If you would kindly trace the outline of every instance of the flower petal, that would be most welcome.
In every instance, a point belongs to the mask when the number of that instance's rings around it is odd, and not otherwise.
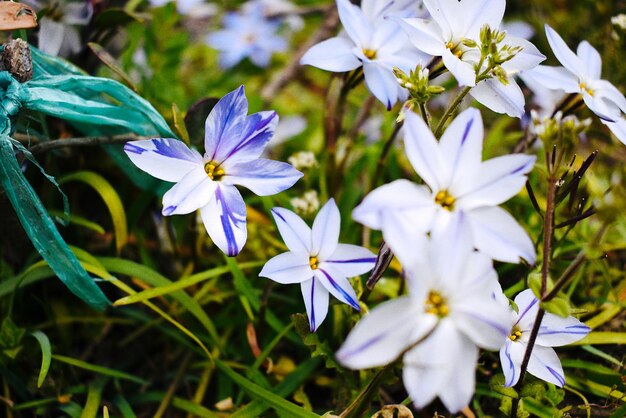
[[[473,250],[473,244],[471,238],[471,233],[466,214],[459,211],[448,213],[447,221],[435,224],[431,232],[430,259],[435,273],[438,279],[442,284],[447,285],[452,289],[464,282],[466,265]],[[441,212],[448,212],[442,209]]]
[[[617,121],[621,115],[620,108],[611,101],[609,101],[602,97],[598,96],[593,96],[586,91],[582,92],[583,99],[587,107],[597,116],[602,120],[611,123],[613,123]]]
[[[504,15],[506,3],[505,0],[485,0],[463,1],[454,2],[453,0],[448,0],[457,7],[456,13],[459,17],[464,29],[456,28],[457,32],[464,37],[477,41],[479,41],[480,31],[483,26],[487,25],[493,30],[499,28]]]
[[[582,323],[571,315],[565,318],[546,312],[544,315],[537,337],[536,343],[540,345],[553,347],[567,345],[580,340],[586,336],[592,330],[588,326]]]
[[[167,138],[154,138],[143,140],[127,142],[124,146],[124,150],[128,157],[137,167],[151,175],[162,180],[173,182],[180,182],[186,174],[199,166],[203,168],[203,160],[201,155],[197,151],[189,149],[183,142],[175,139]]]
[[[459,333],[453,324],[449,321],[441,321],[432,335],[404,355],[403,379],[404,386],[416,407],[421,409],[430,403],[438,395],[447,409],[453,413],[457,412],[468,405],[475,388],[475,369],[478,357],[478,349],[463,334]]]
[[[507,44],[514,47],[520,47],[523,49],[515,55],[512,59],[502,64],[502,67],[508,71],[511,71],[515,73],[532,69],[536,67],[547,58],[537,49],[535,45],[523,38],[511,35],[507,35],[503,43]]]
[[[500,350],[500,360],[505,379],[505,387],[512,387],[518,382],[521,372],[521,365],[526,347],[526,345],[519,342],[514,342],[508,339],[507,339],[506,343]]]
[[[387,110],[390,110],[394,104],[398,101],[399,86],[395,77],[390,70],[374,62],[363,62],[363,68],[366,85],[372,94],[385,105]]]
[[[367,20],[358,6],[351,4],[349,0],[336,0],[340,20],[347,33],[350,37],[358,46],[362,46],[369,41],[369,39],[374,30],[372,26]]]
[[[496,300],[487,292],[485,296],[477,294],[468,295],[463,300],[455,301],[454,308],[450,320],[453,320],[458,328],[475,344],[480,347],[491,350],[497,350],[505,343],[513,325],[512,318],[509,313],[510,308],[501,304]]]
[[[471,89],[470,94],[480,103],[491,110],[497,113],[506,114],[512,117],[521,118],[524,114],[525,98],[520,88],[513,78],[508,78],[508,84],[503,84],[500,80],[492,78],[479,82],[475,87]]]
[[[508,200],[519,192],[523,187],[527,180],[527,174],[532,170],[536,157],[534,156],[519,154],[513,154],[494,158],[483,162],[478,173],[470,184],[465,183],[465,190],[459,190],[456,204],[465,210],[469,210],[480,207],[487,206],[496,206]]]
[[[319,261],[324,261],[332,255],[337,247],[340,230],[340,213],[335,201],[331,198],[320,210],[316,216],[312,228],[312,234],[311,255],[318,257]]]
[[[580,61],[582,62],[584,71],[586,78],[595,79],[595,80],[600,79],[601,75],[602,67],[602,62],[601,57],[597,50],[586,41],[582,41],[578,46],[577,51],[577,55]]]
[[[296,170],[292,165],[277,161],[260,158],[251,161],[241,162],[229,167],[228,163],[225,166],[226,175],[221,179],[223,183],[229,185],[237,184],[246,187],[259,196],[265,196],[277,194],[293,186],[303,175],[300,171]]]
[[[301,283],[314,277],[309,264],[309,256],[305,253],[287,252],[278,255],[267,261],[259,274],[260,277],[265,277],[282,284]]]
[[[205,154],[209,160],[221,163],[229,153],[241,140],[242,129],[246,121],[246,117],[248,109],[248,102],[242,85],[237,89],[222,97],[212,109],[205,122]]]
[[[351,284],[341,271],[333,266],[326,263],[324,266],[314,270],[314,275],[331,294],[340,301],[349,305],[360,312],[360,308],[356,294]]]
[[[480,251],[490,256],[495,260],[514,263],[519,263],[519,259],[523,257],[529,264],[534,264],[536,257],[536,251],[533,243],[526,232],[508,212],[501,208],[497,207],[486,207],[467,212],[469,224],[471,229],[475,247]]]
[[[38,47],[41,51],[54,56],[58,55],[61,49],[65,35],[66,27],[65,25],[48,18],[42,18],[39,24],[40,28],[39,33]]]
[[[545,28],[546,36],[554,54],[561,64],[572,73],[579,77],[583,74],[584,69],[584,65],[580,58],[571,50],[557,32],[548,25],[546,23]]]
[[[312,278],[301,283],[301,290],[305,305],[306,310],[310,325],[311,332],[315,332],[327,316],[329,303],[329,293],[326,288],[324,288],[318,280],[313,277]]]
[[[446,169],[443,158],[439,149],[438,143],[430,129],[420,117],[412,112],[407,112],[404,127],[405,136],[404,140],[406,153],[408,158],[416,172],[433,191],[437,191],[449,185],[443,183],[444,178],[442,171]]]
[[[423,220],[422,211],[433,205],[433,201],[426,187],[417,185],[405,179],[401,179],[377,188],[368,194],[361,203],[352,211],[352,218],[356,221],[372,229],[379,230],[383,229],[383,222],[390,212],[396,216],[405,217],[416,223],[415,228],[426,232],[430,226],[428,222],[420,222]]]
[[[445,67],[454,75],[460,86],[468,86],[473,87],[476,83],[476,74],[473,65],[460,59],[450,51],[447,47],[443,52],[442,56]]]
[[[626,145],[626,119],[622,117],[616,122],[610,122],[602,121],[603,124],[606,125],[617,138],[621,142]]]
[[[518,308],[518,318],[516,324],[522,332],[530,332],[536,319],[539,306],[538,300],[533,293],[531,289],[526,289],[518,294],[515,298],[514,301]]]
[[[230,141],[221,145],[219,154],[216,161],[222,161],[226,160],[230,164],[241,162],[250,161],[258,158],[262,153],[265,147],[272,137],[279,121],[277,114],[273,111],[261,111],[247,116],[241,126],[241,132],[239,137],[239,141]]]
[[[605,80],[597,80],[594,84],[594,88],[596,89],[596,93],[606,99],[612,102],[619,107],[622,112],[626,112],[626,98],[614,85],[609,82]]]
[[[323,261],[320,265],[323,269],[325,263],[331,264],[341,271],[347,277],[354,277],[370,271],[374,267],[376,260],[376,255],[366,248],[349,244],[338,244],[335,250],[329,258]]]
[[[216,183],[209,179],[201,165],[190,171],[176,184],[163,195],[163,206],[162,213],[166,216],[172,215],[187,214],[192,212],[206,205],[213,197],[217,186]]]
[[[425,229],[416,226],[415,219],[419,219],[432,222],[436,209],[433,204],[421,211],[417,210],[398,212],[396,211],[384,213],[382,217],[383,221],[382,228],[383,236],[393,253],[400,262],[405,270],[412,271],[419,269],[427,254],[428,242]]]
[[[435,56],[441,56],[445,48],[445,43],[442,36],[440,27],[433,20],[429,20],[417,18],[408,18],[399,21],[402,29],[406,32],[411,43],[418,49],[428,54]]]
[[[340,72],[351,71],[361,66],[361,62],[352,51],[355,45],[351,40],[343,37],[334,37],[315,45],[308,50],[300,60],[300,65],[310,65],[327,71]]]
[[[548,89],[555,90],[562,90],[568,93],[576,93],[580,92],[578,77],[563,67],[557,67],[540,65],[532,69],[523,73],[525,79],[529,79],[539,84]]]
[[[386,365],[396,359],[412,342],[412,335],[416,328],[420,326],[420,314],[417,307],[409,297],[404,296],[382,303],[360,319],[336,354],[337,360],[345,367],[352,369],[361,369]],[[427,328],[424,333],[428,332]]]
[[[457,116],[446,129],[440,140],[439,146],[440,154],[444,163],[445,170],[441,170],[440,179],[442,179],[442,184],[456,197],[457,183],[464,183],[466,178],[472,178],[481,164],[482,159],[483,129],[483,124],[481,115],[478,109],[474,108],[469,108]]]
[[[235,256],[241,251],[247,239],[246,218],[246,206],[238,190],[233,186],[218,185],[215,191],[214,198],[205,206],[201,210],[202,220],[209,235],[215,244],[228,256]]]
[[[535,345],[532,351],[527,371],[534,376],[547,382],[552,383],[559,387],[563,387],[565,384],[565,378],[561,363],[556,353],[553,348]]]
[[[287,209],[276,207],[272,209],[272,214],[274,218],[281,236],[288,248],[293,252],[298,252],[310,255],[311,253],[311,240],[312,232],[308,225],[295,213]]]

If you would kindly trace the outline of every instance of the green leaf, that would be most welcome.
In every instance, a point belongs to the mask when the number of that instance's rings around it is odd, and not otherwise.
[[[103,293],[93,280],[82,267],[61,236],[49,215],[36,194],[25,178],[16,160],[12,145],[6,136],[0,136],[0,182],[20,221],[35,248],[71,292],[95,309],[102,310],[110,304]]]
[[[79,418],[96,418],[100,409],[100,405],[102,398],[102,392],[106,383],[106,379],[101,378],[94,382],[90,384],[88,390],[88,394],[86,402],[82,412]]]
[[[237,373],[221,361],[216,359],[215,362],[217,368],[225,374],[252,397],[263,401],[279,412],[284,413],[293,418],[319,418],[319,415],[308,411],[286,400],[281,396],[275,394],[268,390],[261,387],[242,376]]]
[[[548,302],[544,302],[540,303],[541,308],[545,309],[548,312],[556,315],[563,318],[567,318],[570,314],[571,309],[570,308],[570,303],[565,299],[560,297],[556,297]]]
[[[106,234],[104,228],[98,224],[83,217],[81,217],[75,214],[70,214],[68,219],[69,223],[74,225],[81,226],[100,234]],[[55,210],[48,210],[50,215],[58,218],[65,219],[65,216],[63,212]]]
[[[610,344],[615,344],[622,345],[626,344],[626,333],[624,332],[621,333],[617,332],[590,332],[586,337],[571,344],[572,345],[587,345]]]
[[[284,398],[288,396],[305,382],[319,366],[322,361],[318,358],[311,358],[300,365],[273,389],[274,393]],[[267,403],[260,399],[255,399],[247,405],[232,414],[230,418],[255,418],[261,416],[270,407]]]
[[[230,272],[231,268],[227,266],[223,267],[218,267],[196,274],[182,278],[170,284],[156,287],[139,292],[135,294],[120,298],[113,303],[114,306],[121,306],[135,303],[154,298],[154,297],[166,295],[178,290],[191,286],[211,278],[219,276]],[[257,267],[263,265],[265,261],[243,263],[239,264],[239,268],[244,269]]]
[[[124,380],[128,380],[141,385],[146,385],[148,381],[127,373],[117,370],[101,366],[88,363],[80,360],[65,356],[53,354],[51,357],[60,362],[64,363],[86,370],[103,375]]]
[[[40,388],[42,385],[46,377],[51,364],[51,347],[50,342],[47,336],[43,332],[39,331],[35,331],[30,334],[38,341],[41,348],[42,354],[42,358],[41,367],[37,383],[37,387]]]
[[[116,258],[105,258],[97,258],[107,270],[114,273],[127,275],[131,277],[136,277],[153,286],[171,286],[173,282],[151,269],[143,265],[127,260]],[[182,290],[171,291],[171,296],[180,302],[204,327],[212,338],[214,343],[219,344],[220,338],[216,328],[213,322],[199,304],[185,292]]]
[[[0,326],[0,348],[11,349],[17,347],[21,340],[25,332],[25,329],[18,327],[15,323],[10,316],[5,317]]]
[[[128,239],[128,231],[125,211],[123,205],[119,196],[111,184],[105,179],[97,173],[89,171],[80,171],[60,178],[58,183],[62,184],[73,181],[80,181],[90,186],[98,193],[105,203],[108,209],[112,219],[113,227],[115,232],[116,248],[118,255]]]

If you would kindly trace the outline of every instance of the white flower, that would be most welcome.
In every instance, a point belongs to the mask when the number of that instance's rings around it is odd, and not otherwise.
[[[266,67],[270,64],[272,53],[286,51],[288,47],[287,41],[277,33],[281,22],[265,18],[261,3],[254,3],[254,7],[250,7],[240,13],[229,13],[223,18],[224,29],[208,34],[206,40],[208,45],[220,51],[220,66],[225,69],[232,67],[245,58],[249,58],[256,66]]]
[[[290,203],[296,212],[297,213],[303,215],[307,215],[311,214],[315,212],[319,209],[320,204],[316,190],[308,190],[301,197],[291,198]]]
[[[561,387],[565,385],[565,378],[560,361],[555,351],[551,347],[567,345],[582,339],[589,333],[591,329],[572,316],[565,318],[546,312],[543,317],[531,355],[527,370],[531,374],[543,380]],[[514,312],[515,322],[505,343],[500,350],[500,359],[505,377],[505,387],[514,386],[519,380],[523,358],[528,347],[528,340],[535,322],[540,303],[529,288],[516,296],[515,301],[519,312]]]
[[[417,408],[422,408],[438,396],[450,412],[457,412],[469,403],[474,392],[475,382],[475,370],[479,352],[478,347],[496,351],[504,341],[512,322],[507,307],[493,298],[493,289],[499,287],[496,274],[488,257],[473,251],[462,233],[463,223],[461,222],[444,234],[434,236],[424,250],[426,257],[419,267],[408,274],[409,294],[379,305],[361,319],[349,335],[336,356],[341,364],[353,370],[387,365],[403,354],[403,380],[406,389]],[[416,253],[423,249],[413,248]]]
[[[177,183],[163,196],[163,216],[187,214],[199,209],[208,234],[217,246],[229,256],[235,256],[241,251],[247,239],[246,218],[246,205],[236,185],[244,186],[259,196],[273,195],[290,187],[303,175],[288,164],[259,157],[271,137],[278,122],[278,115],[271,110],[247,115],[249,105],[242,85],[236,90],[226,95],[213,107],[205,122],[205,155],[189,148],[181,141],[171,138],[157,138],[127,142],[123,149],[133,163],[148,174],[165,181]]]
[[[600,78],[602,65],[601,57],[597,50],[586,41],[582,41],[578,46],[576,54],[570,49],[556,31],[546,24],[545,28],[548,41],[556,57],[564,67],[539,66],[531,71],[532,77],[547,88],[561,90],[567,93],[577,93],[581,95],[588,108],[599,117],[604,124],[608,126],[618,139],[626,145],[626,120],[623,115],[626,110],[626,99],[622,93],[609,82]]]
[[[338,243],[340,228],[340,213],[333,199],[330,199],[322,208],[314,220],[313,227],[309,228],[303,220],[293,212],[283,208],[273,208],[272,212],[281,236],[290,251],[275,256],[266,263],[259,275],[283,284],[300,283],[303,297],[312,332],[316,330],[324,320],[328,311],[329,293],[342,302],[360,311],[357,297],[347,278],[362,274],[374,268],[376,256],[368,249],[354,245]]]
[[[384,238],[403,264],[410,263],[412,258],[412,241],[421,235],[438,228],[446,228],[462,213],[466,219],[473,247],[499,261],[519,262],[520,257],[533,264],[536,256],[533,243],[522,228],[510,214],[498,206],[518,193],[525,183],[527,174],[532,168],[536,157],[526,155],[514,154],[482,161],[483,124],[478,109],[471,108],[463,112],[452,122],[438,142],[424,121],[413,112],[407,112],[404,128],[406,153],[412,165],[427,185],[418,185],[402,178],[372,191],[353,212],[353,219],[373,229],[382,230]]]
[[[91,1],[87,1],[67,2],[67,1],[42,3],[38,1],[33,0],[24,2],[38,9],[49,7],[48,13],[39,21],[38,48],[44,52],[51,55],[66,56],[80,52],[82,45],[80,35],[76,27],[87,25],[93,16],[93,7]]]
[[[504,113],[512,117],[516,117],[521,118],[525,112],[525,99],[522,91],[516,81],[514,77],[538,66],[546,57],[531,43],[525,39],[507,34],[504,38],[498,45],[501,46],[517,47],[522,49],[514,55],[515,56],[501,65],[500,77],[493,77],[479,82],[470,90],[470,94],[480,103],[495,112],[500,113]]]
[[[361,8],[352,4],[347,0],[337,0],[338,13],[345,33],[322,42],[312,47],[301,59],[301,64],[309,65],[329,71],[338,72],[351,71],[362,66],[366,84],[371,93],[389,109],[399,100],[406,98],[406,91],[400,87],[392,71],[395,66],[407,72],[420,63],[424,64],[429,57],[409,47],[407,36],[394,20],[384,18],[387,16],[408,13],[405,8],[415,2],[404,2],[364,0]]]
[[[423,0],[433,20],[415,18],[404,19],[403,28],[407,31],[410,40],[416,48],[433,56],[441,56],[446,67],[455,77],[460,85],[471,86],[476,85],[476,73],[472,62],[477,62],[480,54],[477,48],[467,48],[462,42],[467,39],[480,43],[480,30],[485,24],[494,29],[499,28],[505,9],[505,0]]]

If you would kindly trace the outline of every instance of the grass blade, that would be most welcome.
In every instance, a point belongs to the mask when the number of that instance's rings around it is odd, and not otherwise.
[[[37,383],[37,387],[40,388],[42,385],[46,377],[51,364],[51,347],[50,342],[47,336],[43,332],[39,331],[35,331],[30,334],[38,341],[42,351],[42,360],[41,367]]]
[[[52,358],[60,362],[68,364],[79,368],[110,377],[131,381],[138,384],[144,385],[148,383],[148,381],[124,372],[102,366],[91,364],[84,361],[61,355],[52,354]]]

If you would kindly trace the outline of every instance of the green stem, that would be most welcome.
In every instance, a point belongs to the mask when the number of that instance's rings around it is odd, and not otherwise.
[[[441,135],[444,127],[447,121],[453,114],[456,110],[462,101],[472,88],[470,87],[465,87],[450,106],[445,113],[439,122],[435,130],[435,137],[439,138]]]
[[[425,103],[421,102],[419,104],[420,115],[421,113],[422,118],[428,127],[430,128],[430,124],[428,114],[426,108]]]

